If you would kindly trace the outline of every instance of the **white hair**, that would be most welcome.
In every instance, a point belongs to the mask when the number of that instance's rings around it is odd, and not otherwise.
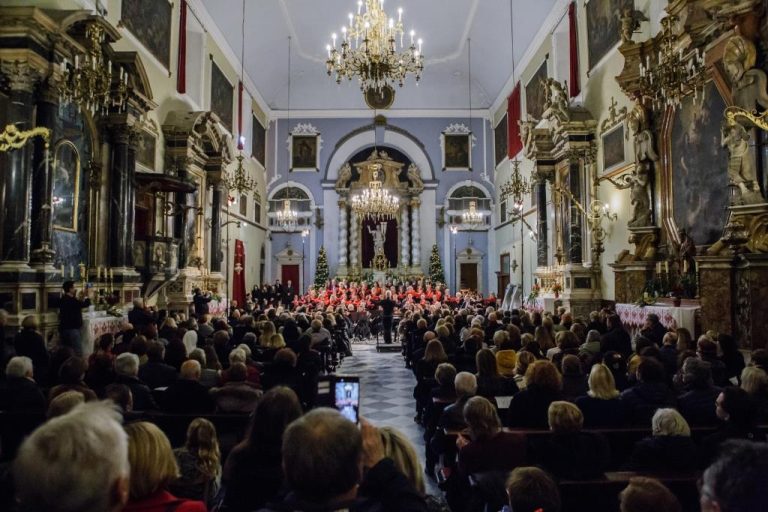
[[[23,378],[33,374],[33,364],[31,358],[24,356],[15,356],[9,360],[6,366],[6,376],[9,377]]]
[[[654,436],[681,436],[690,437],[691,433],[689,425],[682,415],[677,410],[670,408],[661,408],[656,411],[652,418],[652,431]]]
[[[120,423],[120,414],[106,401],[81,404],[68,413],[48,421],[32,433],[20,447],[14,466],[14,477],[18,498],[24,509],[54,512],[102,512],[114,507],[114,487],[118,479],[128,478],[129,472],[127,436]]]
[[[183,339],[183,343],[185,347],[187,356],[192,353],[191,352],[197,348],[198,334],[193,330],[188,330],[184,335]]]
[[[243,343],[240,343],[236,348],[241,350],[245,353],[246,357],[251,357],[252,353],[251,349],[247,344]]]
[[[230,352],[228,357],[230,364],[239,363],[246,363],[246,353],[243,349],[238,347],[234,349]]]
[[[118,355],[115,361],[115,370],[117,374],[125,376],[137,376],[139,367],[139,358],[136,354],[130,353],[125,353]]]
[[[456,376],[454,382],[456,393],[459,396],[473,396],[476,394],[478,385],[474,374],[467,372],[459,372]]]

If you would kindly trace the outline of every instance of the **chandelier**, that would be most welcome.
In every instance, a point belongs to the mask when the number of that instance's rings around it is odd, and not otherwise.
[[[483,213],[477,210],[477,204],[475,200],[469,201],[469,210],[462,212],[462,224],[472,227],[482,224],[484,220],[484,216]]]
[[[500,187],[502,200],[511,199],[513,203],[514,213],[521,215],[523,208],[524,197],[531,192],[531,186],[529,181],[523,177],[520,171],[520,163],[517,159],[512,162],[512,173],[510,179]]]
[[[422,39],[415,39],[415,31],[410,31],[410,44],[407,48],[404,43],[404,32],[402,18],[403,9],[399,7],[397,22],[383,10],[383,0],[358,0],[357,15],[348,14],[348,25],[341,28],[340,46],[337,48],[338,33],[332,33],[332,44],[326,46],[328,57],[326,63],[328,76],[334,75],[338,85],[344,79],[351,80],[357,76],[362,91],[374,90],[380,93],[397,83],[401,88],[408,74],[414,74],[417,83],[420,79],[423,68]]]
[[[244,157],[242,151],[241,151],[236,158],[238,162],[237,166],[234,171],[227,173],[224,179],[226,185],[229,190],[238,192],[240,194],[244,194],[254,190],[256,186],[255,180],[249,176],[243,164]]]
[[[59,86],[59,98],[62,103],[76,103],[94,116],[97,112],[105,114],[111,106],[123,111],[126,105],[129,74],[120,66],[117,83],[113,86],[112,61],[105,56],[102,47],[106,40],[104,28],[94,22],[86,24],[85,35],[86,53],[82,56],[75,54],[73,65],[65,57],[61,64],[63,76]]]
[[[377,164],[371,165],[372,171],[372,178],[369,183],[369,188],[363,191],[361,195],[356,195],[351,198],[351,204],[352,210],[360,216],[367,219],[372,219],[377,221],[390,219],[395,217],[399,210],[399,198],[390,194],[387,189],[382,188],[382,182],[378,179],[380,166]]]
[[[705,55],[698,48],[684,59],[684,50],[680,47],[680,40],[673,32],[673,26],[677,21],[677,17],[670,15],[661,20],[662,28],[659,48],[653,63],[650,56],[646,56],[645,62],[640,64],[640,92],[652,101],[654,108],[660,109],[666,106],[678,107],[685,96],[692,92],[696,100],[699,96],[704,100],[704,89],[707,79],[707,69],[705,63]]]
[[[291,209],[291,203],[290,199],[283,199],[283,209],[276,212],[277,224],[285,230],[292,230],[296,226],[298,219],[298,214],[295,210]]]

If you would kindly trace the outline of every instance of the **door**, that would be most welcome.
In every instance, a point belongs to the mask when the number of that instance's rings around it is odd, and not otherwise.
[[[294,292],[298,294],[302,294],[303,292],[300,288],[301,285],[300,280],[300,265],[296,264],[283,264],[281,267],[281,283],[285,286],[287,286],[288,281],[291,281]]]
[[[477,274],[477,263],[460,263],[460,288],[464,290],[470,290],[474,291],[478,289]]]

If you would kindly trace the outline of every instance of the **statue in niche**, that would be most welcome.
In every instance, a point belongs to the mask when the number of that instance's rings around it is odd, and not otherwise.
[[[740,197],[731,204],[752,204],[762,202],[762,198],[757,181],[757,173],[755,161],[751,154],[749,144],[750,137],[745,127],[739,123],[726,118],[723,125],[721,142],[723,147],[727,147],[729,152],[728,177],[730,186],[738,189]]]
[[[340,168],[338,177],[336,183],[336,189],[345,189],[349,187],[349,182],[352,176],[352,171],[351,167],[349,163],[346,163]]]
[[[678,230],[679,243],[673,248],[674,252],[673,256],[677,264],[676,266],[681,275],[695,274],[695,266],[696,246],[694,241],[687,233],[685,227]]]
[[[552,78],[548,78],[542,81],[542,86],[545,87],[545,112],[543,116],[546,119],[557,119],[561,121],[567,121],[569,118],[569,109],[568,94],[565,85]]]
[[[424,184],[421,178],[419,168],[415,164],[411,164],[408,168],[407,174],[410,184],[410,188],[420,191],[424,189]]]
[[[724,50],[723,63],[732,85],[732,95],[734,105],[750,112],[754,111],[758,106],[768,109],[768,92],[767,88],[768,78],[763,70],[755,68],[757,54],[755,45],[750,41],[739,35],[730,38]]]
[[[376,256],[380,255],[384,255],[384,247],[386,239],[387,222],[380,222],[375,230],[368,226],[368,232],[372,235],[374,242],[374,253]]]
[[[621,30],[621,37],[622,43],[631,43],[633,34],[638,31],[643,21],[649,21],[642,11],[637,10],[628,7],[623,9],[621,16],[620,14]]]

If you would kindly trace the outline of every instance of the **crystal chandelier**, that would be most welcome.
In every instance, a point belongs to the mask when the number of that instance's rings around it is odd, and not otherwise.
[[[291,209],[291,203],[290,199],[283,199],[283,206],[282,210],[278,210],[276,213],[277,222],[279,226],[286,230],[292,230],[296,226],[298,219],[298,214],[295,210]]]
[[[332,33],[332,44],[326,46],[328,57],[326,63],[328,76],[334,75],[338,85],[344,79],[351,80],[357,76],[362,91],[374,90],[380,93],[387,87],[392,87],[396,82],[401,88],[408,74],[414,74],[417,83],[420,79],[423,68],[422,39],[415,39],[415,31],[410,31],[410,45],[406,47],[404,43],[404,32],[402,18],[403,9],[399,7],[397,22],[383,10],[383,0],[358,0],[357,15],[348,14],[349,24],[341,28],[340,46],[337,48],[338,33]]]
[[[477,204],[475,200],[469,201],[469,210],[462,212],[462,224],[472,227],[477,226],[483,223],[484,217],[483,213],[477,210]]]
[[[356,195],[351,198],[351,206],[354,212],[363,218],[372,219],[377,221],[390,219],[395,217],[399,210],[399,198],[390,194],[387,189],[382,188],[382,183],[378,178],[381,167],[377,164],[371,165],[372,171],[372,178],[369,183],[369,188],[363,191],[362,194]]]
[[[97,113],[106,113],[111,106],[123,111],[126,106],[129,74],[120,66],[117,83],[113,86],[112,61],[105,56],[102,47],[106,39],[104,28],[94,22],[87,23],[85,31],[86,54],[82,56],[76,54],[72,65],[65,57],[61,64],[63,77],[59,85],[59,98],[62,103],[76,103],[93,115]]]
[[[513,213],[518,214],[522,213],[524,197],[529,194],[531,190],[531,186],[529,181],[523,177],[520,171],[520,163],[517,159],[512,162],[512,173],[510,179],[500,187],[502,200],[511,198],[513,203]]]
[[[249,176],[243,164],[244,157],[242,151],[241,151],[236,158],[238,162],[237,166],[234,171],[228,171],[224,179],[226,185],[229,190],[238,192],[240,194],[244,194],[254,190],[256,186],[255,180]]]
[[[704,87],[707,81],[707,69],[705,63],[705,55],[698,48],[684,59],[684,50],[680,45],[681,41],[673,32],[673,26],[677,21],[677,17],[670,15],[661,20],[662,28],[659,48],[653,63],[650,56],[646,56],[645,62],[640,64],[640,90],[644,96],[650,99],[657,110],[667,106],[678,107],[685,96],[692,93],[696,99],[704,100]]]

